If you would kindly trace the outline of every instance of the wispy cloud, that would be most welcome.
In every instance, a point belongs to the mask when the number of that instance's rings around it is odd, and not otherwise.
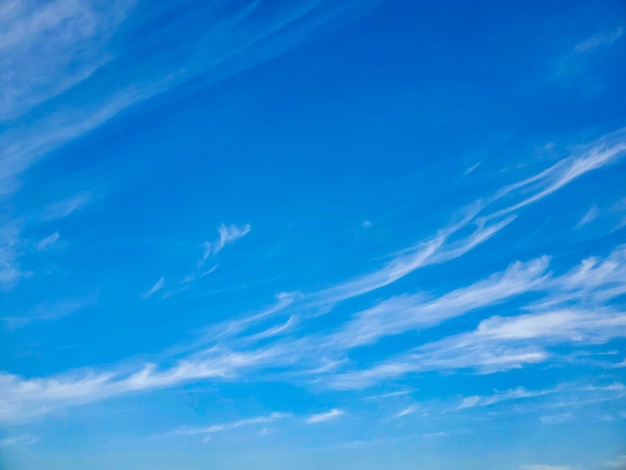
[[[589,52],[601,46],[609,46],[621,39],[625,32],[625,28],[621,26],[609,32],[596,34],[586,39],[574,47],[574,52],[581,54]]]
[[[33,444],[39,440],[33,436],[29,434],[24,434],[22,435],[7,437],[0,439],[0,448],[14,447],[23,446],[28,446]]]
[[[579,228],[583,226],[584,226],[597,219],[599,215],[599,210],[597,205],[594,205],[587,211],[575,227]]]
[[[69,298],[57,301],[48,301],[41,303],[30,309],[11,316],[0,317],[0,321],[4,322],[6,326],[9,330],[13,330],[19,327],[22,327],[32,322],[46,320],[53,320],[65,317],[81,310],[94,303],[97,298],[97,293],[92,293],[81,297]]]
[[[181,427],[176,430],[171,434],[178,435],[194,435],[209,434],[231,430],[243,427],[270,423],[293,416],[289,413],[274,412],[269,415],[243,419],[228,423],[215,424],[205,427],[199,428]]]
[[[308,424],[316,424],[326,422],[335,419],[344,414],[345,411],[335,408],[327,412],[312,415],[304,421]]]
[[[0,195],[10,194],[19,187],[20,175],[45,154],[80,136],[97,128],[127,108],[164,93],[194,78],[198,78],[196,86],[206,86],[282,54],[296,45],[337,13],[328,6],[332,2],[298,1],[276,11],[257,1],[244,2],[236,7],[209,4],[194,9],[162,6],[160,14],[129,15],[135,4],[135,0],[114,0],[102,5],[93,1],[55,0],[42,6],[19,0],[10,3],[0,14],[0,72],[4,86],[0,98],[0,121],[9,122],[0,139]],[[165,30],[159,22],[162,15],[169,15],[171,27]],[[15,117],[29,115],[28,125],[15,124]],[[162,52],[155,56],[143,52],[158,45]],[[345,7],[342,12],[347,15],[351,9]],[[40,109],[45,102],[45,112]]]
[[[219,238],[213,242],[205,242],[203,246],[204,248],[204,252],[202,258],[198,264],[199,266],[203,265],[210,256],[218,253],[227,245],[243,237],[249,233],[251,228],[249,224],[244,225],[242,226],[221,224],[218,228]]]
[[[156,293],[163,289],[165,285],[165,281],[164,277],[161,277],[151,288],[144,292],[140,295],[142,298],[147,299],[154,295]]]
[[[107,50],[107,42],[124,18],[133,2],[129,1],[111,1],[106,11],[99,10],[94,2],[78,2],[70,0],[56,0],[34,8],[28,2],[19,0],[5,4],[1,16],[0,52],[1,50],[0,74],[3,78],[3,89],[0,95],[0,120],[4,121],[17,118],[42,102],[47,101],[89,77],[96,70],[112,58]]]
[[[250,352],[234,352],[226,350],[213,349],[181,361],[168,368],[160,369],[154,364],[146,364],[138,370],[130,371],[77,371],[71,374],[41,379],[36,378],[24,379],[12,374],[0,373],[0,421],[25,420],[64,407],[97,401],[127,393],[144,391],[168,387],[195,380],[234,378],[240,372],[274,363],[286,352],[276,347]]]
[[[465,314],[473,310],[495,304],[541,287],[545,280],[548,263],[548,258],[541,258],[528,263],[514,263],[505,271],[468,287],[459,289],[432,300],[427,300],[421,295],[402,296],[389,299],[369,309],[359,313],[338,332],[330,338],[330,342],[335,342],[345,347],[353,347],[374,342],[382,337],[401,333],[411,329],[423,328],[438,324],[445,320]]]
[[[572,470],[572,468],[568,466],[557,465],[537,464],[531,464],[529,465],[524,465],[520,467],[520,470]]]
[[[20,268],[17,261],[17,252],[19,240],[19,229],[16,224],[8,222],[0,225],[0,290],[7,290],[11,288],[15,285],[22,275]]]
[[[572,413],[560,413],[562,414],[557,414],[540,416],[539,420],[542,424],[549,425],[556,425],[571,421],[574,417]]]
[[[416,405],[412,405],[403,409],[397,413],[392,416],[392,419],[396,419],[399,418],[413,414],[419,410],[419,407]]]
[[[619,470],[623,470],[626,469],[626,455],[621,455],[612,460],[606,461],[602,463],[602,467],[607,468]]]
[[[626,313],[612,308],[604,303],[626,292],[626,247],[618,247],[605,259],[589,258],[570,271],[556,277],[546,275],[547,259],[535,264],[532,276],[518,278],[519,266],[509,281],[514,288],[523,290],[526,285],[539,292],[544,291],[546,296],[522,307],[522,314],[507,316],[493,316],[480,322],[474,331],[462,333],[420,346],[411,352],[381,363],[367,370],[339,373],[329,379],[331,386],[342,389],[364,388],[381,381],[400,377],[413,372],[432,370],[472,369],[485,373],[506,370],[545,361],[551,358],[550,346],[562,344],[601,344],[618,337],[626,337]],[[475,291],[470,287],[444,295],[431,303],[445,305],[444,312],[454,314],[455,308],[464,307],[467,299],[478,299],[482,306],[489,305],[489,289],[507,276],[496,276],[490,281],[478,283]],[[359,329],[368,333],[363,338],[379,337],[379,331],[393,331],[393,316],[381,322],[377,321],[377,310],[370,323],[357,316],[362,325],[350,335],[340,332],[340,343],[348,347],[359,343]],[[410,305],[395,305],[402,322],[411,318]],[[533,286],[534,279],[541,281]]]
[[[462,217],[426,240],[394,254],[381,269],[326,289],[308,294],[280,293],[274,305],[251,315],[212,326],[204,338],[171,354],[180,360],[167,368],[150,363],[133,370],[76,371],[60,376],[27,379],[9,374],[0,375],[0,400],[7,405],[0,411],[4,420],[39,414],[62,407],[103,399],[121,394],[174,386],[190,381],[231,378],[269,366],[279,375],[282,367],[290,368],[286,377],[298,377],[297,370],[316,371],[322,384],[339,389],[365,388],[384,380],[393,380],[414,372],[461,370],[484,373],[508,370],[554,359],[551,347],[558,345],[596,345],[626,334],[626,314],[606,303],[626,291],[626,247],[619,248],[605,258],[588,258],[572,270],[557,276],[549,273],[549,258],[542,257],[526,262],[515,262],[505,269],[472,284],[436,295],[405,294],[380,302],[353,315],[330,332],[298,336],[289,334],[295,321],[306,327],[306,310],[321,305],[327,306],[390,284],[424,266],[445,262],[463,255],[497,234],[515,219],[514,212],[551,194],[585,173],[616,161],[626,147],[621,132],[606,136],[535,176],[506,187],[486,202],[476,204],[464,212]],[[345,361],[349,348],[370,344],[383,337],[425,327],[434,327],[451,318],[504,303],[532,292],[532,298],[479,322],[475,328],[423,344],[391,357],[385,357],[366,370],[349,370],[351,361]],[[212,242],[209,256],[250,231],[249,226],[223,226],[218,240]],[[317,422],[338,416],[342,410],[331,411],[308,419]],[[477,406],[495,399],[477,396],[465,405]]]
[[[533,398],[543,396],[552,393],[556,393],[557,389],[548,390],[530,391],[522,387],[520,387],[515,389],[501,392],[488,396],[471,396],[463,398],[459,404],[455,409],[460,410],[478,407],[488,406],[508,401]]]
[[[45,207],[39,218],[43,221],[50,221],[67,217],[86,206],[92,201],[94,196],[92,192],[85,192],[66,199],[53,203]]]
[[[537,202],[554,193],[587,173],[616,162],[626,155],[626,129],[621,129],[615,132],[603,136],[594,142],[576,148],[569,157],[561,160],[552,166],[538,174],[503,188],[496,195],[493,202],[501,200],[506,201],[514,199],[508,206],[486,215],[487,219],[501,217],[529,205]]]
[[[36,250],[41,251],[42,251],[48,248],[58,241],[59,237],[60,239],[60,234],[57,232],[55,232],[50,235],[45,237],[37,242],[36,246]]]

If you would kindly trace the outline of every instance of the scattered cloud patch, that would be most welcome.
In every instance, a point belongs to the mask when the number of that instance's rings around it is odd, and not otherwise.
[[[199,263],[201,267],[211,255],[215,255],[221,251],[227,244],[230,244],[248,234],[251,229],[250,225],[248,224],[242,226],[221,224],[218,228],[219,236],[218,240],[213,242],[205,242],[203,246],[204,248],[204,252],[202,258]]]
[[[327,422],[335,419],[344,414],[345,411],[335,408],[327,412],[312,415],[304,421],[308,424],[315,424]]]
[[[163,289],[165,285],[165,281],[164,277],[161,277],[151,288],[144,292],[140,295],[142,298],[147,299],[151,297],[155,294]]]
[[[54,233],[46,237],[45,237],[37,242],[36,247],[37,251],[42,251],[50,247],[57,242],[60,237],[60,235],[58,232],[54,232]]]
[[[557,466],[553,465],[541,464],[532,464],[530,465],[524,465],[520,467],[520,470],[572,470],[572,468],[568,466],[557,465]]]
[[[611,469],[620,470],[625,470],[626,468],[626,455],[620,455],[613,460],[607,461],[602,464],[602,467]]]
[[[581,54],[590,52],[602,46],[610,46],[622,38],[626,30],[623,26],[621,26],[613,30],[605,33],[598,33],[586,39],[574,47],[574,52]]]
[[[562,413],[558,414],[547,415],[541,416],[539,419],[542,424],[549,425],[556,425],[565,423],[570,421],[574,418],[572,413]]]
[[[178,435],[194,435],[209,434],[227,431],[243,427],[271,423],[283,419],[291,417],[292,415],[288,413],[273,412],[270,415],[243,419],[234,422],[211,425],[203,428],[195,428],[183,427],[176,430],[171,434]]]
[[[33,436],[29,434],[22,434],[24,435],[13,436],[0,439],[0,448],[16,447],[27,446],[31,445],[37,442],[39,440]]]

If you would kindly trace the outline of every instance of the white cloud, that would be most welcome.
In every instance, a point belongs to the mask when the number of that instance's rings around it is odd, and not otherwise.
[[[558,466],[553,465],[541,464],[532,464],[530,465],[524,465],[520,467],[520,470],[572,470],[571,467],[567,466],[557,465]]]
[[[397,334],[413,329],[422,328],[438,324],[445,320],[462,315],[474,310],[499,303],[521,294],[544,287],[549,259],[544,257],[527,263],[514,262],[505,272],[493,275],[488,279],[454,291],[432,300],[427,300],[421,295],[415,295],[394,297],[364,311],[358,313],[337,333],[328,340],[344,347],[352,347],[372,343],[385,336]]]
[[[243,237],[250,232],[251,226],[248,224],[242,226],[221,224],[218,228],[219,236],[218,240],[214,242],[205,242],[203,246],[204,248],[204,252],[202,258],[197,265],[202,266],[210,256],[219,253],[226,245],[231,243],[238,239]]]
[[[392,419],[395,419],[410,415],[414,413],[420,409],[417,405],[412,405],[403,409],[394,415],[393,415]]]
[[[589,172],[616,162],[626,154],[626,128],[603,136],[590,144],[575,148],[569,157],[563,159],[547,169],[531,177],[503,188],[485,202],[478,202],[465,209],[465,215],[459,220],[440,230],[431,238],[416,244],[395,254],[391,261],[376,271],[321,291],[313,295],[316,304],[327,305],[364,294],[391,284],[423,267],[448,261],[459,257],[486,242],[516,219],[515,212],[552,194]],[[470,226],[475,226],[474,232],[457,239],[453,238]],[[504,208],[495,208],[504,204]]]
[[[54,233],[44,238],[37,242],[36,247],[37,251],[42,251],[48,248],[54,244],[60,238],[60,234],[58,232],[54,232]]]
[[[140,295],[142,298],[147,299],[151,297],[153,295],[161,290],[162,290],[165,285],[165,281],[164,277],[161,277],[151,288],[144,292]]]
[[[176,430],[173,434],[180,435],[193,435],[208,434],[226,431],[248,426],[270,423],[279,420],[293,416],[289,413],[272,412],[270,415],[243,419],[228,423],[216,424],[201,428],[182,427]]]
[[[599,215],[599,209],[597,205],[593,205],[584,215],[578,223],[577,222],[576,228],[579,228],[584,226],[597,219]]]
[[[540,416],[539,420],[542,424],[549,425],[556,425],[564,423],[571,421],[574,417],[572,413],[560,413],[562,414],[557,414]]]
[[[17,252],[19,240],[19,230],[15,224],[5,223],[0,226],[0,290],[7,290],[13,287],[18,280],[23,276],[17,261]]]
[[[29,434],[24,434],[22,435],[7,437],[0,439],[0,448],[14,447],[21,446],[28,446],[33,444],[39,440],[33,436]]]
[[[16,0],[8,3],[0,10],[0,75],[3,85],[0,95],[0,121],[15,119],[41,103],[51,99],[86,79],[111,58],[107,46],[107,42],[125,17],[132,1],[109,1],[104,11],[95,1],[55,0],[35,7],[28,1]]]
[[[276,347],[250,352],[235,352],[214,348],[199,355],[187,358],[168,368],[160,369],[154,364],[147,364],[135,371],[76,372],[54,377],[24,379],[8,373],[0,373],[0,421],[26,420],[59,408],[97,401],[127,393],[170,387],[186,382],[199,380],[232,378],[242,371],[276,363],[285,351]]]
[[[604,462],[602,465],[603,467],[612,469],[621,470],[626,470],[626,455],[620,455],[614,459],[609,461]]]
[[[44,221],[48,221],[65,218],[89,204],[93,199],[93,193],[89,192],[85,192],[46,206],[40,216],[40,220]]]
[[[501,217],[545,198],[587,173],[616,162],[626,154],[626,129],[621,129],[615,132],[605,135],[590,144],[578,148],[568,157],[562,160],[540,173],[517,183],[507,186],[498,192],[492,202],[512,196],[516,200],[521,196],[521,200],[512,203],[506,207],[486,215],[488,219]]]
[[[459,404],[455,409],[460,410],[471,408],[488,406],[508,401],[532,398],[543,396],[551,393],[555,393],[559,390],[557,389],[534,391],[529,391],[522,387],[518,387],[518,388],[501,392],[499,392],[489,396],[471,396],[463,398]]]
[[[458,240],[450,241],[451,237],[471,223],[477,212],[474,208],[459,222],[441,230],[432,238],[403,250],[395,255],[391,261],[375,272],[337,285],[314,294],[313,305],[327,305],[364,294],[391,284],[419,269],[430,265],[442,263],[461,256],[489,239],[513,221],[513,216],[488,226],[484,221],[478,223],[474,232]]]
[[[625,32],[625,28],[621,26],[614,30],[606,33],[598,33],[586,39],[574,47],[574,51],[580,54],[589,52],[601,46],[609,46],[621,39]]]
[[[377,395],[373,395],[365,397],[366,400],[378,400],[398,397],[401,396],[405,396],[411,393],[412,393],[413,390],[400,390],[398,391],[390,392]]]
[[[15,0],[2,9],[0,16],[0,77],[4,86],[0,92],[0,121],[8,123],[0,137],[0,195],[12,194],[19,186],[21,174],[45,154],[82,135],[97,128],[124,110],[174,88],[191,79],[201,77],[195,87],[206,86],[285,53],[334,16],[328,4],[303,0],[294,2],[279,10],[268,8],[259,2],[245,2],[237,7],[218,7],[212,4],[191,10],[165,6],[161,13],[169,17],[171,27],[164,29],[155,23],[155,15],[141,15],[140,21],[124,23],[136,0],[114,0],[103,3],[91,0],[54,0],[42,5],[26,1]],[[158,55],[138,53],[158,47],[160,51]],[[15,119],[28,113],[27,125]],[[125,36],[113,41],[121,30]],[[45,103],[45,112],[40,108]]]
[[[340,416],[345,412],[339,409],[335,408],[327,412],[312,415],[304,421],[308,424],[316,424],[326,422],[335,419]]]

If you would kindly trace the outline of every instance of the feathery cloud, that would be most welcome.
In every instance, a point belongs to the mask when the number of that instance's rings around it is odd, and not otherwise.
[[[151,288],[144,292],[140,295],[142,298],[147,299],[154,295],[156,293],[163,289],[165,285],[165,281],[164,277],[161,277]]]
[[[326,422],[335,419],[344,414],[345,411],[335,408],[327,412],[312,415],[304,421],[308,424],[316,424]]]
[[[586,39],[574,47],[574,51],[580,54],[589,52],[601,46],[609,46],[621,39],[626,30],[622,25],[614,30],[606,33],[598,33]]]
[[[227,245],[243,237],[250,232],[251,228],[249,224],[242,226],[221,224],[218,228],[219,237],[217,241],[213,242],[205,242],[203,246],[204,248],[204,252],[202,258],[197,265],[202,266],[210,256],[218,253]]]
[[[55,232],[50,235],[45,237],[37,242],[36,246],[36,250],[38,251],[42,251],[48,248],[58,241],[59,237],[60,239],[60,234],[57,232]]]
[[[270,423],[293,416],[289,413],[274,412],[269,415],[243,419],[228,423],[216,424],[201,428],[181,427],[172,433],[176,435],[195,435],[216,433],[254,425]]]

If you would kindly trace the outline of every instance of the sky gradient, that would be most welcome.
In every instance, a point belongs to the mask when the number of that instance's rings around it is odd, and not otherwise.
[[[621,1],[496,2],[360,0],[268,1],[10,0],[0,7],[0,470],[60,469],[197,470],[213,469],[626,470],[626,5]]]

